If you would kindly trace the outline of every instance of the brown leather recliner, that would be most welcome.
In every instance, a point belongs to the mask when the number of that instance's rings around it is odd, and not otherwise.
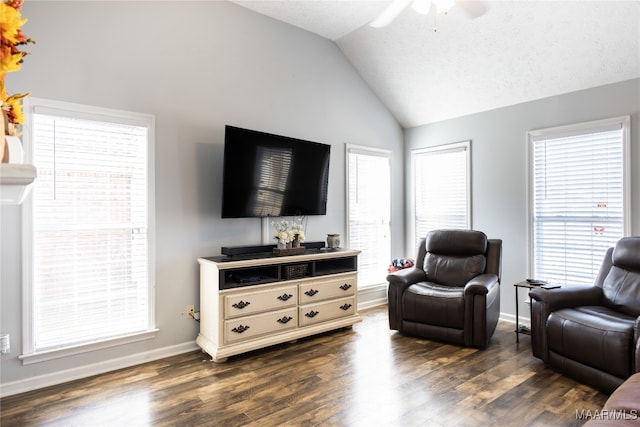
[[[389,284],[388,295],[389,325],[391,329],[408,335],[448,342],[469,347],[483,348],[487,346],[499,320],[500,306],[501,254],[502,240],[490,239],[482,232],[470,230],[438,230],[430,232],[421,242],[414,267],[397,271],[387,276]]]
[[[591,411],[591,419],[582,427],[638,427],[640,414],[640,399],[637,398],[640,396],[640,373],[636,373],[623,382],[608,398],[603,408],[599,412],[595,411]]]
[[[614,247],[608,250],[593,285],[571,285],[549,290],[535,288],[529,292],[532,299],[532,347],[533,355],[559,371],[609,393],[640,368],[640,352],[638,348],[640,332],[640,237],[627,237],[619,240]]]

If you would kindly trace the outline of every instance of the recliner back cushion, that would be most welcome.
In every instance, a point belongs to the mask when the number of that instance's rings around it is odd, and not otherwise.
[[[428,233],[425,240],[425,246],[427,253],[424,260],[423,267],[428,281],[447,286],[464,286],[469,280],[485,271],[486,267],[486,254],[488,242],[487,236],[482,232],[474,230],[466,230],[457,229],[453,230],[435,230]]]
[[[612,266],[603,283],[603,305],[619,312],[636,317],[640,315],[640,273],[628,271],[615,265]]]
[[[640,237],[634,236],[636,237],[625,237],[620,239],[615,246],[612,255],[612,261],[614,265],[628,271],[640,273]]]
[[[425,260],[423,268],[426,274],[427,281],[447,286],[457,287],[465,285],[468,281],[484,272],[486,267],[486,259],[484,255],[477,255],[466,257],[461,257],[426,253]]]
[[[472,230],[435,230],[428,233],[425,242],[426,252],[435,253],[440,255],[459,256],[463,256],[484,255],[487,250],[487,237],[483,232]]]

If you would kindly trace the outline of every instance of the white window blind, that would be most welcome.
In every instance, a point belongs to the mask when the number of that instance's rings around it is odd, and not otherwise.
[[[624,121],[616,118],[612,123],[602,122],[538,131],[530,133],[531,212],[532,250],[532,276],[543,279],[563,284],[593,283],[608,247],[613,246],[617,240],[625,235],[626,150]]]
[[[31,196],[27,225],[31,234],[30,275],[28,309],[31,325],[24,353],[35,353],[111,339],[147,331],[153,328],[151,271],[149,206],[150,202],[149,158],[152,118],[148,116],[130,118],[128,113],[122,113],[122,117],[106,116],[81,109],[47,108],[34,105],[31,117],[31,151],[38,174]]]
[[[255,174],[256,180],[253,185],[255,190],[250,199],[256,202],[252,212],[257,216],[280,216],[283,209],[285,189],[290,178],[290,173],[293,153],[291,148],[281,148],[261,147],[257,147],[257,156],[259,160],[256,165],[257,170]]]
[[[362,251],[358,259],[358,279],[359,287],[365,287],[384,283],[390,261],[391,245],[390,232],[391,199],[390,164],[391,152],[384,150],[379,150],[347,145],[348,169],[347,183],[348,189],[348,244],[350,248]]]
[[[460,143],[450,144],[412,151],[413,188],[414,200],[414,249],[429,231],[437,229],[467,229],[471,228],[470,219],[470,140]]]

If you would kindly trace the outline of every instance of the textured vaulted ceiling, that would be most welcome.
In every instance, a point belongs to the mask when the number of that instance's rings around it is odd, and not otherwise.
[[[333,40],[403,127],[410,127],[560,94],[640,77],[640,0],[618,1],[484,1],[480,4],[487,10],[482,16],[472,19],[465,14],[463,5],[457,5],[446,15],[437,15],[438,32],[434,32],[434,12],[421,16],[408,7],[386,28],[373,28],[367,25],[390,1],[328,0],[281,0],[251,1],[239,0],[234,3]]]

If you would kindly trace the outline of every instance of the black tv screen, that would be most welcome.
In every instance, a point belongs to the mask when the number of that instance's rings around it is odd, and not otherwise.
[[[330,150],[330,145],[256,131],[227,125],[225,131],[223,182],[222,218],[322,215],[326,213]]]

